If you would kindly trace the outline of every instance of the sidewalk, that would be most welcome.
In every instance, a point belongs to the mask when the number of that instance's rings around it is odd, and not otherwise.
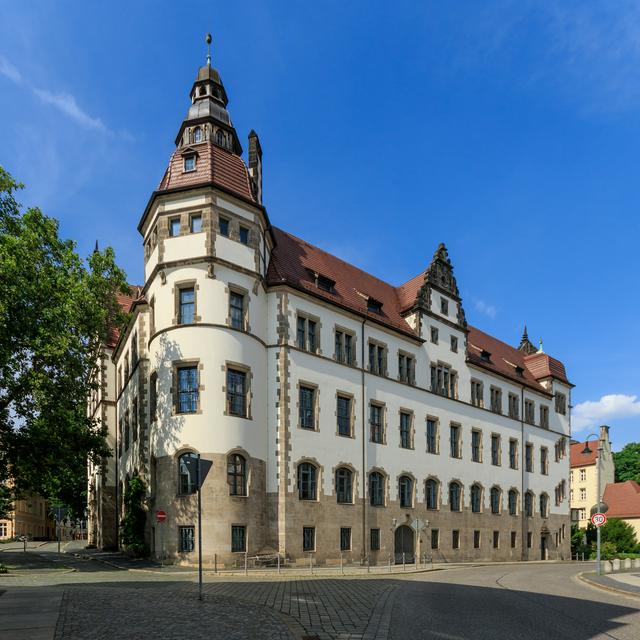
[[[599,576],[594,573],[582,573],[578,575],[580,579],[594,586],[627,595],[640,597],[640,573],[635,569],[628,572],[614,573]]]
[[[0,640],[53,640],[63,594],[63,589],[42,587],[34,588],[25,588],[15,587],[5,591],[0,588],[0,619],[2,623],[0,627]]]

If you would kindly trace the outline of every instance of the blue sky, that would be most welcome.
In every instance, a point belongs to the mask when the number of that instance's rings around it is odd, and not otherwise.
[[[213,32],[213,63],[220,71],[230,98],[229,110],[242,142],[252,127],[259,133],[264,153],[264,198],[272,222],[397,285],[425,268],[440,240],[448,245],[469,322],[515,345],[526,320],[532,340],[543,339],[545,351],[563,360],[574,384],[574,434],[582,437],[604,422],[610,424],[615,450],[640,437],[639,269],[640,8],[636,2],[539,2],[500,0],[445,2],[226,2],[53,2],[3,3],[0,7],[0,162],[28,186],[21,199],[60,219],[62,234],[76,240],[80,251],[88,255],[96,239],[113,246],[132,283],[142,281],[142,247],[136,224],[168,161],[196,71],[205,59],[204,33]]]

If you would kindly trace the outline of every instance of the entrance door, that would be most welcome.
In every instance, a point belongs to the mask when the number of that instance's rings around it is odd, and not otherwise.
[[[546,534],[542,534],[540,542],[541,560],[546,560],[547,558],[548,543],[547,536]]]
[[[415,563],[415,537],[413,529],[405,525],[400,525],[395,532],[395,564],[402,564],[403,560],[403,552],[404,554],[404,563]]]

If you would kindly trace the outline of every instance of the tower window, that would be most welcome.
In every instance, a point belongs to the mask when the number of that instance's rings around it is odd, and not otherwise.
[[[203,137],[202,128],[200,127],[196,127],[194,131],[193,138],[195,143],[198,143],[202,141]]]
[[[196,160],[195,156],[189,156],[184,158],[184,171],[187,172],[194,171],[196,167]]]
[[[245,227],[241,226],[240,226],[239,230],[239,234],[240,242],[246,245],[248,245],[249,241],[249,229]]]
[[[228,237],[229,235],[229,220],[225,218],[221,217],[219,219],[219,226],[220,234],[223,236]]]
[[[226,147],[226,139],[224,133],[219,128],[216,132],[215,137],[215,141],[217,145],[222,147]]]

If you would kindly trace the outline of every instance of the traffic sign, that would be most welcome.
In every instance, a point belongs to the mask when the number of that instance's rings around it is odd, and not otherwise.
[[[157,510],[156,513],[156,519],[158,523],[163,523],[167,520],[167,515],[165,511],[163,510]]]
[[[596,527],[600,527],[606,523],[607,519],[606,515],[603,513],[596,513],[591,516],[591,521]]]
[[[426,526],[424,522],[418,518],[416,518],[411,524],[412,528],[416,531],[419,532],[423,530]]]

